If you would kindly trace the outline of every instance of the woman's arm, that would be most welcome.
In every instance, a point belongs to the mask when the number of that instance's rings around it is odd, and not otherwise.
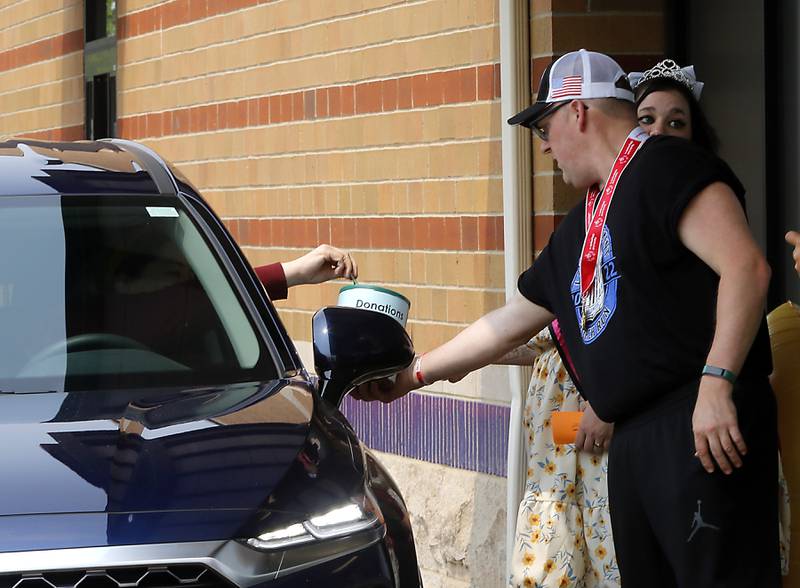
[[[287,297],[289,287],[297,285],[321,283],[336,278],[356,279],[358,275],[358,267],[355,261],[349,253],[331,246],[323,244],[299,258],[283,263],[275,263],[255,268],[256,273],[272,300],[281,300]]]

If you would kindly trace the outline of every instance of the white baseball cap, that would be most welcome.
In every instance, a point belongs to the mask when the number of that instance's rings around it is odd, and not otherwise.
[[[543,73],[539,86],[536,102],[507,121],[511,125],[520,124],[528,129],[552,111],[556,104],[575,99],[614,98],[634,102],[634,96],[625,72],[612,58],[604,54],[581,49],[566,54],[551,63]]]

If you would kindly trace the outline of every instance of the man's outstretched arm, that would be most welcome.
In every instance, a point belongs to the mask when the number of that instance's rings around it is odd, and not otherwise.
[[[445,344],[425,354],[420,366],[425,381],[429,383],[468,373],[491,363],[525,342],[555,318],[547,309],[531,302],[519,293],[503,306],[483,316]],[[386,380],[368,383],[358,387],[352,394],[356,398],[389,402],[423,386],[417,379],[415,373],[416,362],[407,369],[399,373],[393,386],[389,386]]]

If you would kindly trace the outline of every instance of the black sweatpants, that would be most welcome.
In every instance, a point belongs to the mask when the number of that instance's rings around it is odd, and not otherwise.
[[[720,472],[707,473],[696,456],[691,422],[697,394],[697,381],[669,395],[652,408],[616,426],[609,455],[608,485],[614,542],[623,588],[745,588],[780,587],[778,508],[777,426],[775,398],[766,380],[760,381],[736,384],[733,395],[740,427],[748,449],[743,466],[728,476]]]

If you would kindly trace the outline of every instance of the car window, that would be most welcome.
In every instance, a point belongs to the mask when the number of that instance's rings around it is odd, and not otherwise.
[[[0,246],[5,253],[0,258],[0,361],[0,390],[20,392],[139,386],[216,384],[277,377],[275,366],[246,309],[215,254],[177,198],[32,196],[0,199]]]

